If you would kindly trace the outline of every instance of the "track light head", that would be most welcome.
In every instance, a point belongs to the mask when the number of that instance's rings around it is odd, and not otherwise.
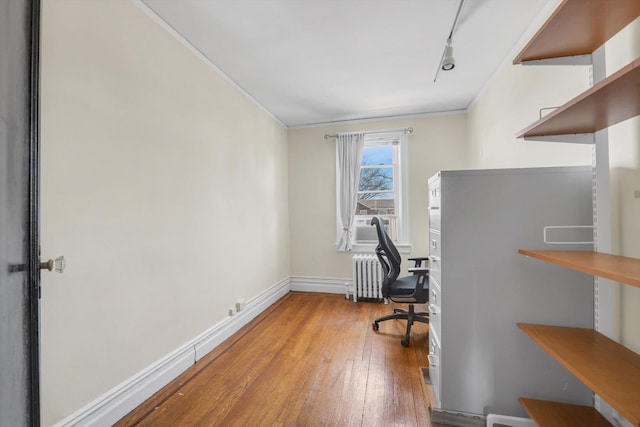
[[[453,56],[453,49],[451,45],[453,36],[455,32],[459,17],[465,0],[461,0],[455,17],[453,23],[451,30],[447,39],[445,48],[439,64],[433,81],[435,83],[438,77],[440,70],[447,71],[453,70],[455,67],[455,60]]]
[[[452,70],[455,66],[455,60],[453,56],[453,49],[451,45],[447,44],[442,61],[441,66],[442,70],[447,71]]]

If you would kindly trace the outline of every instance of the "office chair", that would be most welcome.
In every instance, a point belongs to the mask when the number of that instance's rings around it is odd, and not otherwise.
[[[395,308],[393,313],[376,319],[372,325],[374,331],[378,331],[380,322],[393,319],[407,319],[406,335],[400,342],[405,347],[409,347],[410,333],[411,327],[415,321],[423,323],[429,323],[429,317],[427,312],[415,312],[414,303],[423,304],[428,303],[429,290],[428,269],[426,265],[422,268],[422,262],[429,259],[425,257],[408,259],[415,262],[415,267],[408,270],[414,275],[398,278],[400,272],[401,258],[394,244],[387,234],[383,224],[378,217],[372,217],[371,224],[376,226],[379,243],[375,250],[382,267],[384,274],[382,286],[382,296],[396,302],[409,304],[408,310]]]

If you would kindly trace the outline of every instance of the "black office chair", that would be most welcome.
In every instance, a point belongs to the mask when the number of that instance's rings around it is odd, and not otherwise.
[[[385,231],[384,224],[377,216],[371,219],[371,224],[376,226],[379,244],[376,248],[376,254],[381,263],[384,274],[382,286],[382,296],[396,302],[409,304],[409,310],[395,308],[393,314],[378,318],[372,324],[374,331],[378,331],[380,322],[393,319],[407,319],[406,336],[400,341],[404,347],[409,347],[410,333],[411,327],[415,321],[423,323],[429,323],[429,317],[427,312],[415,312],[414,303],[423,304],[428,303],[429,291],[428,266],[422,266],[422,262],[428,260],[428,257],[412,258],[408,259],[415,262],[415,267],[408,270],[414,275],[398,278],[400,272],[401,258],[394,244]]]

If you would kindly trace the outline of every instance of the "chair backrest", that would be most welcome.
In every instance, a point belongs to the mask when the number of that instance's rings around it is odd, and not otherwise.
[[[384,277],[382,289],[383,296],[386,298],[388,295],[388,288],[397,278],[401,270],[401,256],[390,238],[386,232],[384,225],[381,219],[377,217],[372,217],[371,224],[376,226],[378,238],[378,245],[376,248],[376,254],[382,265],[384,272]]]

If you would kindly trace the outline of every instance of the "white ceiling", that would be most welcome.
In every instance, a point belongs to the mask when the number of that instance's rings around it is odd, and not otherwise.
[[[466,109],[520,40],[531,24],[554,0],[465,0],[453,39],[456,67],[451,71],[441,71],[435,84],[434,78],[459,5],[456,0],[141,0],[155,13],[280,121],[290,127],[348,120],[440,112]]]

